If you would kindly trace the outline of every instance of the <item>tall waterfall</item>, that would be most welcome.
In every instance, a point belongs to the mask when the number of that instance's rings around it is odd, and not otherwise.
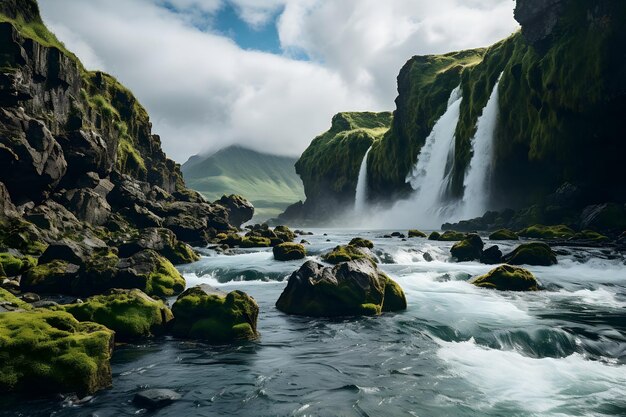
[[[445,190],[445,184],[446,168],[450,150],[454,148],[454,136],[460,112],[462,97],[460,87],[456,87],[452,92],[448,101],[448,106],[446,111],[436,123],[421,150],[416,165],[407,178],[415,192],[415,201],[420,214],[425,215],[429,213],[433,214],[442,206],[442,195]]]
[[[357,213],[362,213],[366,210],[367,206],[367,192],[368,188],[367,179],[367,163],[368,155],[372,148],[371,146],[366,152],[361,163],[359,171],[355,195],[355,203],[354,208]]]
[[[488,205],[490,197],[493,154],[493,147],[495,131],[499,114],[499,96],[498,89],[500,77],[495,85],[488,101],[482,113],[477,122],[477,129],[472,142],[473,153],[466,176],[464,180],[464,191],[462,217],[466,219],[474,218],[482,215],[489,209]]]

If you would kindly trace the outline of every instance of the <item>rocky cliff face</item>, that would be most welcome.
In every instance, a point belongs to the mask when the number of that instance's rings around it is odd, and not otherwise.
[[[234,229],[251,217],[253,209],[245,200],[233,198],[231,203],[208,204],[196,193],[186,188],[178,165],[163,154],[158,136],[152,133],[148,114],[131,92],[109,75],[85,70],[80,61],[49,32],[40,18],[37,3],[33,0],[1,0],[0,5],[0,195],[2,199],[0,246],[37,255],[49,244],[67,238],[82,242],[87,238],[100,240],[97,245],[114,247],[138,234],[143,227],[169,228],[178,240],[205,246],[218,232]]]
[[[463,183],[472,154],[472,139],[476,131],[477,122],[499,77],[499,116],[493,145],[495,149],[492,206],[517,208],[537,204],[547,204],[551,195],[564,184],[575,186],[581,195],[577,204],[584,205],[614,201],[624,203],[626,190],[620,168],[626,146],[622,138],[623,127],[622,114],[626,104],[626,53],[626,32],[622,24],[626,19],[626,3],[607,0],[553,0],[547,1],[517,0],[515,16],[522,26],[522,31],[488,48],[434,56],[415,56],[403,67],[398,78],[398,96],[391,128],[375,144],[369,156],[369,196],[380,201],[392,201],[411,191],[406,180],[433,125],[445,111],[448,98],[453,88],[460,86],[463,98],[451,158],[446,169],[451,178],[447,197],[452,200],[462,199],[464,191]],[[356,177],[354,173],[346,182],[353,182]],[[312,180],[302,177],[306,186]]]

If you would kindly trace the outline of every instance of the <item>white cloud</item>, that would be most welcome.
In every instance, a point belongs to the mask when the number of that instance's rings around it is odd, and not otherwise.
[[[509,0],[468,1],[456,0],[421,1],[413,0],[380,1],[376,0],[230,0],[244,20],[254,27],[272,23],[272,17],[279,13],[278,29],[285,56],[240,49],[231,39],[210,31],[210,20],[223,4],[218,0],[168,0],[182,13],[176,13],[163,7],[162,0],[40,0],[44,17],[65,43],[91,68],[103,68],[117,77],[133,91],[150,112],[156,133],[160,134],[165,152],[181,163],[192,154],[234,143],[281,154],[299,155],[312,138],[327,128],[334,113],[346,110],[392,110],[395,94],[395,79],[402,64],[413,55],[488,45],[510,34],[516,27],[512,17],[513,2]],[[290,58],[292,51],[304,52],[313,60],[304,62]],[[204,18],[209,28],[205,33],[195,28]]]

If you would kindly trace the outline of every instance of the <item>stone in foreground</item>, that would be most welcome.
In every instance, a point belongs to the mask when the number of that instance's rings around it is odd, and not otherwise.
[[[200,340],[213,344],[221,344],[230,343],[240,340],[251,340],[258,337],[257,328],[257,321],[259,309],[256,301],[245,293],[240,291],[233,291],[226,294],[207,285],[201,285],[188,289],[178,297],[172,308],[175,319],[171,322],[171,332],[174,336]]]
[[[468,234],[464,239],[457,243],[452,246],[451,251],[451,255],[455,258],[460,262],[471,261],[480,259],[483,251],[484,244],[482,240],[479,235],[475,234]]]
[[[288,261],[302,259],[306,256],[306,249],[302,244],[286,242],[273,247],[273,253],[275,260],[282,261]]]
[[[58,311],[33,310],[0,314],[0,393],[17,392],[32,396],[61,393],[75,392],[80,395],[86,395],[111,386],[112,380],[110,361],[113,344],[114,332],[100,325],[89,322],[80,323],[67,313]]]
[[[167,389],[148,389],[140,392],[134,395],[133,402],[141,407],[151,410],[155,410],[166,406],[172,404],[172,403],[181,399],[181,395],[174,391]]]
[[[323,317],[377,315],[387,311],[398,311],[406,309],[406,298],[400,286],[378,269],[374,263],[367,259],[359,259],[339,264],[333,267],[328,267],[313,261],[308,261],[297,271],[292,274],[285,289],[276,304],[277,308],[285,313],[306,316]]]
[[[479,287],[488,288],[504,291],[538,291],[540,287],[539,283],[531,272],[523,268],[507,265],[501,265],[484,275],[473,278],[470,283]]]

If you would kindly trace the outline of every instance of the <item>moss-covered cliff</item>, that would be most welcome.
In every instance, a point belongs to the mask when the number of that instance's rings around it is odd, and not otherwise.
[[[305,186],[305,193],[309,204],[315,206],[317,201],[331,201],[344,203],[354,199],[359,168],[365,154],[370,147],[383,136],[390,126],[393,115],[389,112],[374,113],[368,112],[354,113],[339,113],[333,117],[331,128],[326,132],[315,138],[307,149],[296,163],[296,171],[302,179]]]
[[[472,154],[472,139],[476,131],[477,122],[499,77],[499,115],[494,141],[492,207],[518,207],[545,202],[549,195],[564,183],[573,184],[584,195],[579,204],[626,200],[626,184],[620,171],[626,143],[623,139],[623,116],[626,105],[626,31],[623,24],[626,20],[626,3],[607,0],[558,0],[547,2],[517,0],[515,16],[522,25],[522,30],[488,48],[465,51],[436,56],[417,56],[408,61],[398,76],[398,95],[391,128],[374,145],[369,157],[368,181],[370,197],[379,200],[393,200],[411,191],[405,179],[416,162],[421,148],[435,123],[444,112],[451,91],[460,84],[463,98],[455,136],[454,159],[447,169],[452,171],[448,198],[459,199],[463,197],[463,183]],[[343,155],[326,156],[326,160],[347,160],[349,169],[342,171],[338,169],[325,173],[324,184],[354,184],[358,172],[352,165],[352,157],[344,151]],[[299,172],[308,172],[302,178],[307,189],[313,187],[317,200],[323,198],[311,174],[320,170],[302,158]],[[311,147],[321,149],[315,140]],[[343,152],[338,147],[332,152]]]

